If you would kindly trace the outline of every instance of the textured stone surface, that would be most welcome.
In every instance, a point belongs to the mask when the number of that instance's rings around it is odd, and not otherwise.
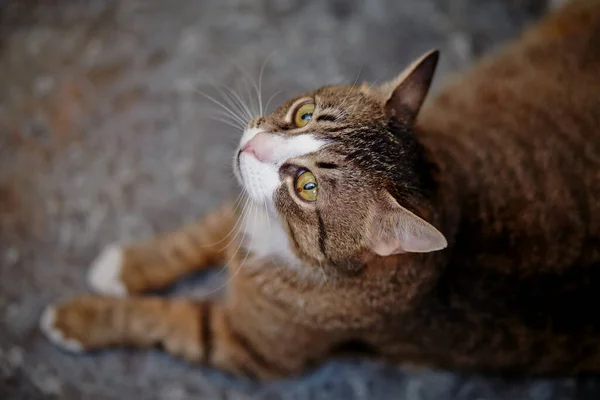
[[[86,290],[84,281],[87,265],[106,243],[147,236],[191,220],[238,193],[230,169],[231,152],[240,132],[206,117],[216,114],[197,90],[215,95],[215,86],[227,85],[245,93],[244,78],[257,78],[264,63],[263,90],[265,98],[282,89],[273,104],[294,93],[328,83],[388,79],[400,70],[414,57],[434,46],[443,51],[439,77],[471,64],[474,57],[513,36],[543,10],[543,2],[534,0],[358,0],[354,1],[260,0],[185,0],[71,1],[0,0],[0,253],[0,397],[13,399],[62,398],[66,399],[311,398],[376,399],[569,399],[600,395],[599,385],[593,380],[517,381],[445,372],[405,372],[396,367],[361,361],[332,361],[302,378],[261,385],[232,379],[210,369],[194,368],[158,352],[108,351],[81,357],[65,354],[50,345],[37,331],[37,320],[45,304]],[[198,297],[222,283],[220,273],[211,273],[180,286],[176,292]]]

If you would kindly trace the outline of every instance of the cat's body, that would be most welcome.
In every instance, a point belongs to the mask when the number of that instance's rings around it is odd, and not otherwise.
[[[519,42],[484,60],[471,72],[462,76],[421,112],[415,134],[439,167],[437,179],[442,181],[439,193],[443,214],[439,225],[449,241],[450,253],[430,301],[434,310],[427,314],[416,338],[427,336],[433,354],[449,357],[433,357],[448,365],[456,364],[459,359],[475,367],[485,360],[493,366],[517,366],[529,370],[558,372],[569,367],[598,370],[600,363],[600,315],[588,307],[600,302],[600,2],[579,2],[525,34]]]
[[[299,373],[339,351],[360,349],[375,357],[408,364],[528,373],[561,373],[600,372],[600,316],[592,309],[600,297],[600,2],[577,0],[527,33],[518,43],[485,60],[445,90],[414,119],[429,85],[436,59],[430,53],[393,83],[378,90],[367,88],[324,88],[289,102],[270,116],[251,121],[236,155],[236,171],[254,202],[254,213],[247,215],[245,244],[251,255],[234,254],[241,236],[227,235],[236,225],[235,213],[228,207],[199,223],[151,241],[109,249],[94,266],[89,280],[98,291],[113,295],[134,294],[168,285],[187,272],[231,260],[226,299],[213,303],[143,297],[124,298],[80,297],[46,311],[41,326],[54,341],[74,351],[120,345],[148,346],[159,343],[172,353],[234,372],[263,378]],[[292,112],[310,104],[311,126]],[[235,245],[222,249],[230,238]]]

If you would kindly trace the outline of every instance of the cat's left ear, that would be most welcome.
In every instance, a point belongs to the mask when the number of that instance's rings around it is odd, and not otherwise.
[[[425,99],[429,90],[439,58],[439,50],[431,50],[415,61],[393,80],[381,86],[380,91],[384,97],[386,112],[400,121],[409,125],[414,122]]]
[[[400,205],[390,194],[386,192],[383,199],[374,209],[370,221],[367,225],[367,235],[368,245],[373,252],[381,256],[387,256],[402,253],[425,253],[440,250],[447,247],[447,241],[443,234],[431,224]]]

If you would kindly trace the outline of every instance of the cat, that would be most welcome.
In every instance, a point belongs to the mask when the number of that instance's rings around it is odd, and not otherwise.
[[[574,0],[537,23],[518,39],[480,60],[474,67],[451,80],[439,94],[425,103],[439,57],[437,50],[426,53],[394,79],[382,85],[326,86],[288,101],[271,114],[250,120],[234,156],[235,174],[248,195],[242,215],[231,202],[196,223],[145,241],[108,246],[91,266],[88,283],[101,295],[80,296],[46,308],[40,320],[41,328],[51,341],[73,353],[123,345],[142,348],[159,345],[172,355],[259,380],[298,375],[332,357],[350,352],[405,365],[536,375],[600,373],[600,313],[593,311],[600,298],[600,1]],[[167,286],[187,273],[229,262],[226,296],[218,299],[198,300],[141,295]]]

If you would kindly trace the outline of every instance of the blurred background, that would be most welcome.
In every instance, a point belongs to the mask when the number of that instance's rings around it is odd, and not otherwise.
[[[440,48],[442,56],[433,91],[438,91],[447,76],[472,64],[476,58],[510,39],[546,12],[548,0],[170,0],[0,0],[0,398],[5,399],[294,399],[397,399],[420,400],[447,399],[551,399],[600,398],[600,384],[592,380],[515,380],[475,375],[459,375],[443,371],[417,372],[361,360],[332,361],[301,378],[262,385],[230,378],[210,369],[189,366],[159,352],[108,351],[90,356],[69,356],[49,344],[36,329],[39,316],[45,304],[85,291],[85,272],[90,261],[107,243],[146,237],[193,220],[238,193],[230,167],[232,153],[241,132],[209,117],[218,117],[214,106],[201,93],[217,96],[225,85],[248,97],[251,80],[257,80],[263,67],[262,92],[265,99],[280,91],[271,103],[275,107],[288,97],[324,84],[382,81],[393,77],[418,55],[432,48]],[[220,273],[208,273],[180,285],[173,293],[199,297],[221,282]]]

